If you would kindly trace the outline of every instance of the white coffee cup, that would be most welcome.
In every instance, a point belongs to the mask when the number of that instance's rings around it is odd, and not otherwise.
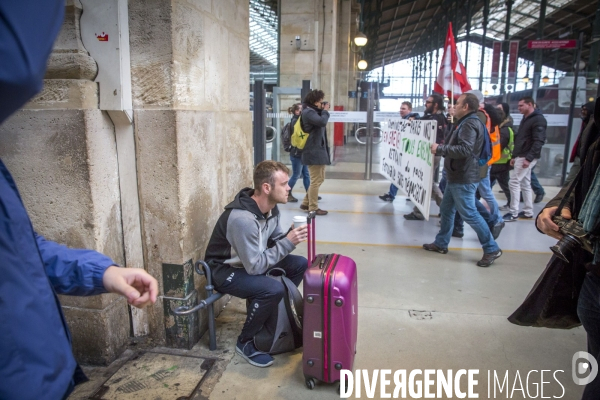
[[[305,216],[294,216],[293,219],[293,223],[295,228],[298,228],[299,226],[306,225],[307,223],[307,217]]]

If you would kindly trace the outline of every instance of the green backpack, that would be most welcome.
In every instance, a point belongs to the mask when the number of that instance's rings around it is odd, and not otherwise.
[[[308,136],[310,135],[302,130],[301,121],[301,117],[299,117],[293,128],[293,132],[291,136],[291,145],[296,148],[300,150],[304,149]]]

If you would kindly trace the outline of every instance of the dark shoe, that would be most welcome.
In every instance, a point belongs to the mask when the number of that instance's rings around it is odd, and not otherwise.
[[[514,216],[510,213],[508,213],[503,216],[503,221],[506,222],[512,222],[517,220],[519,218]]]
[[[287,202],[298,202],[298,199],[292,196],[294,195],[290,194],[292,193],[288,194]]]
[[[301,204],[300,207],[301,210],[303,210],[307,211],[309,209],[308,205]]]
[[[542,193],[540,194],[536,194],[534,201],[534,203],[539,203],[543,201],[545,194],[546,193]]]
[[[403,215],[406,220],[424,220],[424,217],[421,217],[417,215],[413,212],[412,212],[408,214]]]
[[[520,194],[520,202],[524,202],[523,196],[524,195]]]
[[[381,200],[391,202],[395,201],[394,200],[394,198],[388,194],[383,194],[385,195],[378,196]]]
[[[464,234],[464,233],[457,230],[453,230],[452,235],[452,237],[461,238],[463,238]]]
[[[328,214],[328,211],[326,211],[321,209],[317,209],[315,212],[316,215],[323,216]]]
[[[318,200],[322,200],[321,196],[318,196]]]
[[[501,221],[495,224],[491,230],[492,235],[495,241],[498,238],[502,230],[505,226],[505,224],[504,220]]]
[[[428,251],[432,251],[437,252],[443,254],[447,254],[448,250],[447,248],[445,249],[440,248],[436,245],[432,243],[430,244],[423,244],[423,248]]]
[[[482,267],[488,267],[493,264],[494,261],[502,255],[502,250],[498,250],[498,251],[491,253],[485,253],[480,261],[477,262],[477,266]]]
[[[273,357],[266,353],[258,351],[254,345],[252,340],[242,344],[239,340],[236,346],[236,353],[238,354],[252,365],[259,367],[267,367],[273,364],[274,360]]]
[[[533,215],[529,216],[525,215],[524,212],[525,211],[522,211],[518,213],[518,218],[525,219],[532,219],[533,217]]]

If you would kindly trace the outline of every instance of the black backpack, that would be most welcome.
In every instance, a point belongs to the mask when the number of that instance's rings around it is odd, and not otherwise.
[[[292,131],[291,124],[287,123],[281,132],[281,136],[283,147],[286,152],[290,152],[292,147],[291,142],[291,137]]]
[[[273,268],[267,272],[267,276],[281,282],[284,288],[285,293],[283,298],[278,305],[277,311],[272,314],[267,320],[259,332],[255,335],[254,340],[255,347],[259,350],[271,354],[278,354],[293,351],[303,345],[302,335],[303,301],[302,296],[295,284],[287,278],[283,269],[277,268]]]

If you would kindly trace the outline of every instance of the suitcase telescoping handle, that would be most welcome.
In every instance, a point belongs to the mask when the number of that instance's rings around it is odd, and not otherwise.
[[[308,237],[307,241],[308,245],[308,256],[309,268],[316,256],[315,242],[316,242],[315,232],[316,224],[315,219],[316,215],[316,211],[309,212],[307,217],[308,231]]]

